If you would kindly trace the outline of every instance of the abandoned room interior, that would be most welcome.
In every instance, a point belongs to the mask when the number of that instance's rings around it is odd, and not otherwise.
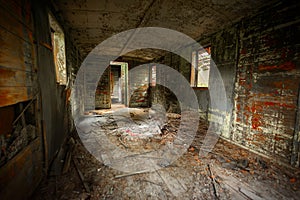
[[[0,199],[205,199],[300,199],[300,192],[300,3],[296,0],[61,0],[0,0],[0,195]]]

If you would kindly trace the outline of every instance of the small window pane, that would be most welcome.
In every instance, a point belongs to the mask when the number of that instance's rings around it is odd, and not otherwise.
[[[198,51],[198,77],[197,86],[200,87],[208,87],[209,76],[210,64],[210,56],[205,49]]]
[[[58,83],[64,85],[66,85],[67,80],[66,65],[65,46],[65,42],[64,35],[63,31],[57,22],[51,14],[49,14],[49,21],[51,29],[51,35],[53,51],[54,60],[56,72],[56,78]]]
[[[209,47],[196,51],[192,52],[192,57],[191,76],[191,86],[194,87],[208,87],[209,78],[210,64],[210,58],[211,60],[210,53],[210,47]]]

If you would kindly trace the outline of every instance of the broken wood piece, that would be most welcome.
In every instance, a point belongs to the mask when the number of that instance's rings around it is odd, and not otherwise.
[[[207,164],[210,176],[210,177],[212,181],[213,188],[216,199],[219,199],[219,196],[217,188],[215,179],[211,169],[211,166],[208,164]]]
[[[200,155],[202,151],[215,155],[222,157],[228,158],[228,156],[220,154],[221,153],[213,152],[212,150],[206,149],[202,147],[201,147],[199,151],[199,155]]]
[[[122,145],[126,148],[128,148],[128,146],[124,143],[120,137],[119,136],[119,140]]]
[[[242,199],[251,200],[248,196],[243,193],[239,191],[239,188],[237,189],[233,186],[232,185],[227,183],[228,182],[224,182],[225,186],[227,186],[228,190],[229,188],[230,190],[232,194],[231,194],[234,198],[235,199]]]
[[[40,45],[41,45],[51,51],[53,51],[53,49],[52,45],[48,44],[44,42],[41,42],[40,40]]]
[[[239,188],[239,192],[251,199],[259,200],[263,200],[264,199],[260,197],[252,192],[248,190],[243,188]]]
[[[14,121],[12,124],[15,125],[16,122],[22,117],[24,113],[29,107],[37,97],[39,93],[37,93],[33,98],[21,112],[18,116]]]
[[[23,103],[21,103],[23,102],[19,103],[19,108],[21,112],[20,114],[21,118],[22,127],[25,128],[26,127],[26,123],[24,114],[23,109]]]
[[[232,176],[227,176],[223,174],[221,170],[220,170],[218,174],[223,181],[222,182],[225,186],[233,192],[236,196],[238,195],[240,199],[244,198],[245,199],[256,199],[260,200],[265,198],[269,195],[270,189],[266,190],[264,194],[262,193],[263,191],[258,192],[258,189],[252,187],[245,182],[243,182]],[[277,192],[275,190],[271,192],[273,193]],[[279,196],[280,196],[280,194],[276,194]]]
[[[72,153],[69,151],[68,150],[66,157],[63,168],[62,173],[63,174],[67,173],[70,167],[71,157],[72,159]]]
[[[78,166],[78,161],[74,158],[72,158],[74,165],[81,181],[86,191],[86,192],[90,193],[91,192],[90,189],[84,179],[84,177]]]
[[[43,153],[44,155],[44,163],[45,171],[45,175],[48,176],[49,164],[48,152],[48,148],[47,137],[45,128],[42,128],[42,138],[44,149],[43,147],[44,151]],[[44,120],[41,120],[41,123],[42,127],[46,127],[45,122]]]
[[[64,174],[69,170],[72,156],[73,151],[75,147],[75,140],[71,137],[68,142],[69,147],[68,150],[65,160],[62,172]]]
[[[161,187],[162,185],[149,180],[143,179],[144,180],[139,180],[141,181],[150,183]]]
[[[141,171],[133,172],[125,174],[117,175],[114,177],[116,179],[125,177],[134,175],[146,173],[150,172],[152,171],[147,170],[143,170]]]

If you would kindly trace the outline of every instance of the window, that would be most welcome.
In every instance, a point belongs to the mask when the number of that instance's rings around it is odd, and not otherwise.
[[[191,78],[190,82],[192,87],[208,87],[209,80],[210,62],[211,47],[209,46],[207,47],[197,51],[192,52],[192,59],[191,74]]]
[[[62,29],[57,22],[54,17],[50,14],[49,15],[49,20],[51,31],[51,36],[53,51],[54,60],[56,72],[56,82],[62,85],[66,85],[67,80],[66,65],[65,47],[65,43],[64,34]]]

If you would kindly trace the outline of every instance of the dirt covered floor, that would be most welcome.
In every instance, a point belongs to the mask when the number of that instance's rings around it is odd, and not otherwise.
[[[208,128],[206,121],[200,121],[198,130],[190,145],[186,147],[179,142],[177,146],[187,149],[180,157],[173,162],[169,158],[168,150],[154,153],[161,149],[175,145],[178,138],[178,130],[181,120],[181,115],[169,113],[165,116],[147,109],[129,109],[125,108],[120,112],[104,111],[95,111],[86,116],[81,122],[79,133],[74,135],[70,138],[68,152],[62,168],[63,174],[58,176],[51,176],[42,182],[33,196],[33,199],[168,199],[299,199],[300,193],[300,173],[295,169],[289,169],[259,156],[223,140],[219,139],[212,152],[208,152],[205,156],[199,157],[199,152]],[[153,163],[153,171],[146,166],[132,164],[132,162],[141,163],[139,159],[146,160],[144,164],[149,166],[149,162]],[[91,144],[87,149],[83,144]],[[111,145],[118,148],[110,149]],[[103,143],[104,137],[108,140]],[[175,151],[174,156],[179,152]],[[115,169],[125,169],[120,171]]]

